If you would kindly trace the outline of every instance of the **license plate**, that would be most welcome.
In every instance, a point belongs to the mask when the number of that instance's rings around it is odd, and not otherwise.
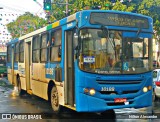
[[[127,101],[127,99],[125,98],[115,98],[114,101],[116,103],[122,103]]]

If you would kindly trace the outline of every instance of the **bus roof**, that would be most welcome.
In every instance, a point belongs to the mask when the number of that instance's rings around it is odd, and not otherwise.
[[[137,16],[146,18],[151,20],[152,22],[152,18],[151,17],[140,14],[128,12],[125,12],[113,10],[81,10],[83,11],[76,12],[76,13],[62,19],[46,26],[40,29],[39,29],[27,34],[20,37],[19,40],[22,40],[30,37],[37,34],[44,32],[53,28],[55,28],[61,25],[68,23],[77,19],[77,20],[79,19],[79,15],[82,13],[87,13],[89,16],[91,12],[106,12],[111,13],[124,14]],[[10,44],[16,42],[16,38],[15,40],[11,40],[11,43],[7,43]]]
[[[19,39],[17,38],[15,39],[14,39],[7,43],[7,45],[13,44],[17,42],[18,42]]]
[[[128,12],[115,10],[84,10],[82,11],[93,12],[105,12],[114,13],[125,14],[139,16],[144,17],[152,19],[151,17],[141,14],[137,13]],[[82,12],[81,10],[80,12]]]

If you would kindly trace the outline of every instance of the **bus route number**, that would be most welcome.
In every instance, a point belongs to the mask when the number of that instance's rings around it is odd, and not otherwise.
[[[115,88],[113,87],[103,87],[102,86],[101,91],[115,91]]]

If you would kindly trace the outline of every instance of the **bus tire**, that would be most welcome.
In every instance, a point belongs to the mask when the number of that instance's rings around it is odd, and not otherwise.
[[[62,107],[59,103],[58,91],[57,90],[56,86],[53,86],[51,92],[51,96],[50,100],[53,111],[57,114],[60,114],[62,111]]]
[[[26,93],[24,91],[24,90],[21,89],[21,86],[20,77],[17,77],[17,81],[18,89],[18,95],[21,96]]]
[[[116,119],[116,115],[114,110],[112,109],[110,110],[108,110],[101,113],[102,117],[104,117],[106,119]]]

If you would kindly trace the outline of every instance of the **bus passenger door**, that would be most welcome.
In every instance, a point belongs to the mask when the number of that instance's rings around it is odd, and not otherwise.
[[[15,46],[11,45],[11,80],[9,81],[11,81],[13,85],[17,86],[16,82],[14,78],[14,47]]]
[[[31,65],[31,39],[26,40],[29,41],[25,43],[25,52],[26,50],[25,55],[25,68],[26,82],[26,88],[27,92],[30,92],[31,88],[30,81],[30,71],[31,67],[30,69]]]
[[[66,40],[65,41],[65,82],[64,80],[65,84],[64,82],[65,86],[65,104],[72,106],[74,106],[75,101],[74,98],[75,100],[74,94],[75,96],[74,91],[75,91],[74,88],[75,90],[74,83],[74,65],[73,50],[73,31],[71,30],[67,31],[66,30],[65,36]]]

